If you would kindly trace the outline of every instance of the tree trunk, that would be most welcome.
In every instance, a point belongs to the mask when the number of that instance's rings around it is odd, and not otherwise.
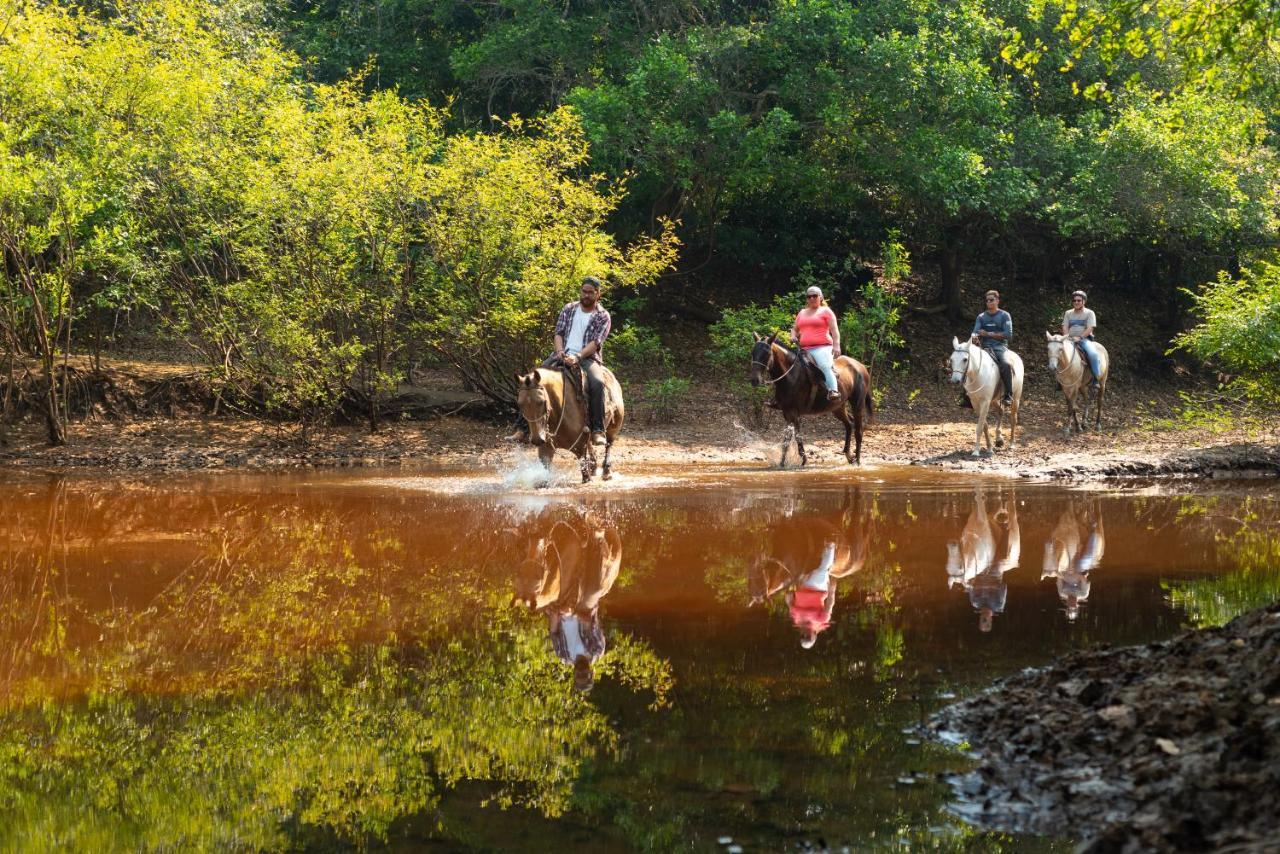
[[[946,312],[949,318],[958,321],[965,317],[961,300],[961,277],[963,265],[963,258],[959,250],[953,247],[946,247],[942,250],[941,259],[941,279],[940,302],[946,306]]]

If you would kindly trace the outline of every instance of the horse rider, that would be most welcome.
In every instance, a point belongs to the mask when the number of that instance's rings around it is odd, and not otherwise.
[[[1093,335],[1096,325],[1096,316],[1094,311],[1085,307],[1087,296],[1083,290],[1077,290],[1072,293],[1072,308],[1064,313],[1061,333],[1075,342],[1085,357],[1093,377],[1091,386],[1097,388],[1099,379],[1100,369],[1097,350],[1089,345],[1094,340]]]
[[[792,341],[811,357],[822,373],[827,389],[827,399],[839,398],[840,394],[834,370],[834,359],[840,356],[840,339],[838,322],[835,314],[828,306],[819,287],[811,285],[806,292],[806,305],[797,313],[791,332]]]
[[[582,281],[579,300],[567,303],[558,315],[554,335],[554,353],[542,362],[542,367],[552,368],[561,367],[571,374],[580,369],[586,378],[588,423],[591,436],[590,441],[596,445],[606,445],[604,429],[605,391],[602,357],[602,347],[611,330],[611,318],[608,312],[600,303],[601,281],[593,276],[587,276]],[[528,442],[527,425],[521,420],[514,433],[505,438],[510,441]]]
[[[988,290],[985,295],[986,309],[977,316],[971,333],[995,360],[1003,385],[1002,405],[1009,406],[1012,402],[1012,367],[1006,360],[1008,346],[1013,336],[1013,325],[1011,315],[999,307],[1000,296],[997,290]],[[969,402],[966,394],[965,401]]]

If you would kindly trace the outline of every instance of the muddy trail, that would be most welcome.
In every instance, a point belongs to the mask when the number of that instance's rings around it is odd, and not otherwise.
[[[1085,839],[1082,850],[1093,852],[1239,850],[1274,851],[1280,848],[1280,604],[1241,616],[1222,628],[1187,632],[1167,642],[1115,650],[1098,649],[1067,656],[1048,669],[1014,676],[979,696],[943,710],[932,721],[934,733],[966,739],[981,761],[976,769],[953,780],[965,817],[983,826],[1017,832],[1036,832]]]

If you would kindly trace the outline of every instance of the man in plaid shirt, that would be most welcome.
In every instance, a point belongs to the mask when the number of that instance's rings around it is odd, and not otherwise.
[[[611,317],[599,302],[601,283],[597,278],[588,275],[582,282],[579,300],[565,305],[557,319],[554,336],[555,352],[542,363],[542,367],[580,366],[587,379],[588,419],[592,442],[597,445],[605,445],[604,424],[604,384],[602,354],[603,345],[611,329]],[[527,427],[522,420],[517,431],[507,438],[514,441],[527,441]]]

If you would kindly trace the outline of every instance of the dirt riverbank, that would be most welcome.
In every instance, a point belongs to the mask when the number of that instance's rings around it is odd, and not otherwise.
[[[1043,833],[1085,840],[1081,850],[1095,852],[1232,850],[1280,851],[1280,604],[1244,615],[1222,628],[1187,632],[1167,642],[1114,650],[1102,649],[1071,654],[1048,669],[1007,678],[982,695],[943,710],[933,721],[935,731],[966,739],[979,758],[979,767],[953,781],[967,817],[985,826],[1012,831]]]
[[[419,421],[399,421],[374,432],[352,426],[317,429],[304,440],[293,429],[254,420],[187,417],[75,423],[65,447],[47,448],[38,424],[26,423],[10,428],[0,447],[0,467],[118,470],[259,469],[308,467],[445,465],[490,467],[510,458],[510,446],[501,440],[511,427],[500,421],[454,415]],[[1092,479],[1170,476],[1280,476],[1280,439],[1273,430],[1154,429],[1134,422],[1066,439],[1056,427],[1030,426],[1021,432],[1016,448],[977,459],[972,457],[973,426],[967,411],[885,414],[867,429],[863,457],[866,464],[912,464],[1014,477]],[[703,422],[628,425],[615,451],[616,466],[707,462],[776,465],[782,425],[775,417],[762,428],[747,429],[730,410]],[[813,466],[844,466],[838,425],[815,420],[808,425],[805,437]],[[571,466],[570,458],[562,452],[557,465]]]
[[[495,466],[510,460],[512,447],[501,440],[512,428],[511,418],[459,389],[449,373],[420,375],[417,385],[404,387],[396,396],[398,413],[373,432],[358,424],[313,429],[304,436],[297,427],[240,416],[209,417],[209,401],[199,399],[190,365],[118,361],[93,377],[112,394],[98,397],[70,427],[66,446],[48,448],[40,422],[31,416],[15,425],[0,425],[0,467],[114,471],[428,465]],[[975,429],[973,411],[959,408],[954,386],[918,377],[917,389],[891,387],[866,431],[862,458],[866,464],[912,464],[1014,477],[1083,479],[1280,474],[1280,437],[1275,424],[1249,424],[1225,430],[1218,425],[1191,426],[1178,416],[1181,388],[1119,383],[1109,398],[1102,431],[1064,438],[1062,401],[1037,391],[1024,396],[1016,447],[972,458]],[[672,422],[656,423],[641,384],[630,402],[628,420],[614,454],[616,468],[703,462],[776,465],[784,425],[777,413],[768,412],[763,424],[751,425],[731,393],[711,382],[696,387]],[[804,421],[804,438],[814,466],[843,466],[843,428],[830,417]],[[559,464],[571,468],[569,457],[562,452]]]

